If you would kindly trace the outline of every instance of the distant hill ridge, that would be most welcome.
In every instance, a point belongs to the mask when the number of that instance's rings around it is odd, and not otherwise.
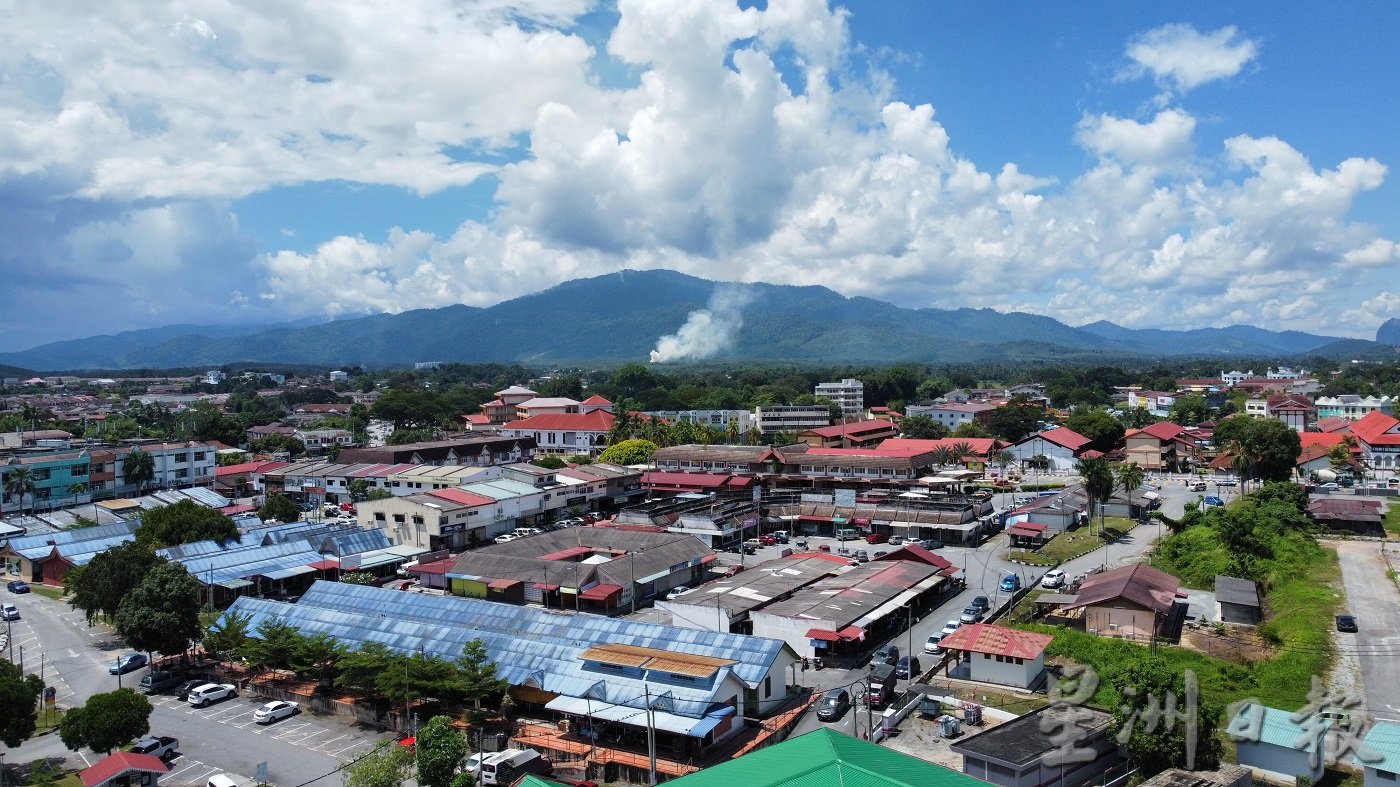
[[[627,271],[571,281],[486,308],[458,305],[310,324],[230,327],[179,325],[48,344],[20,352],[0,353],[0,364],[35,370],[65,370],[199,367],[244,362],[328,365],[398,366],[416,361],[553,363],[645,360],[659,337],[677,332],[692,311],[705,308],[719,283],[667,270]],[[980,309],[907,309],[869,298],[849,298],[824,287],[727,283],[751,296],[732,344],[714,357],[733,360],[889,363],[906,361],[967,362],[986,360],[1090,360],[1096,356],[1290,356],[1320,352],[1331,345],[1352,356],[1377,347],[1374,343],[1288,331],[1276,332],[1248,326],[1181,331],[1129,329],[1104,321],[1076,328],[1045,316]]]

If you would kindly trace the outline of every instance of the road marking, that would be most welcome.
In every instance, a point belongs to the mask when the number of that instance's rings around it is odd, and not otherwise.
[[[291,740],[292,736],[287,736],[286,740],[294,745],[302,745],[309,739],[320,735],[330,731],[327,729],[320,729],[316,731],[302,735],[294,740]],[[281,740],[283,736],[276,736]]]
[[[348,737],[350,737],[346,734],[342,734],[332,739],[323,742],[313,747],[309,747],[313,751],[317,751],[323,753],[330,753],[329,750],[322,748],[324,747]]]

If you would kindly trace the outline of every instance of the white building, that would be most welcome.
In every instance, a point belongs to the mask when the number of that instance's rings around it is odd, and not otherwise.
[[[1237,370],[1233,370],[1229,372],[1221,372],[1220,377],[1225,387],[1229,388],[1240,384],[1243,380],[1252,378],[1256,376],[1252,370],[1242,372]]]
[[[824,382],[817,385],[814,392],[815,396],[828,399],[840,406],[843,414],[847,416],[860,416],[864,411],[863,382],[852,378],[846,378],[838,382]]]
[[[1387,396],[1378,397],[1372,396],[1361,397],[1355,394],[1344,394],[1334,397],[1319,397],[1313,400],[1318,410],[1318,418],[1339,417],[1354,421],[1359,420],[1373,411],[1379,411],[1387,415],[1394,415],[1394,399]]]
[[[951,432],[963,424],[975,421],[985,424],[990,417],[990,413],[997,409],[993,405],[982,403],[966,403],[948,402],[948,403],[929,405],[910,405],[906,407],[905,417],[925,416],[944,426]]]
[[[1053,639],[1052,635],[1027,632],[986,623],[974,623],[960,628],[940,641],[940,646],[959,662],[956,667],[949,666],[948,674],[959,679],[1003,685],[1026,689],[1035,687],[1041,680],[1044,669],[1044,650]]]
[[[1228,723],[1227,734],[1236,745],[1237,764],[1253,769],[1256,775],[1268,780],[1291,783],[1306,776],[1315,784],[1322,779],[1325,765],[1324,737],[1332,722],[1328,719],[1293,721],[1291,712],[1252,703],[1242,707]]]
[[[687,422],[699,424],[722,431],[728,430],[730,424],[734,424],[737,431],[741,437],[749,432],[756,422],[753,411],[738,409],[717,409],[708,410],[649,411],[644,414],[654,417],[660,418],[672,423],[682,423]]]
[[[328,378],[330,382],[344,381],[348,381],[348,373],[341,370],[333,370],[328,373]]]
[[[1364,745],[1380,757],[1356,758],[1353,764],[1362,766],[1364,773],[1364,787],[1395,787],[1400,769],[1400,723],[1383,720],[1375,720],[1364,738]]]
[[[794,434],[810,429],[827,426],[831,424],[830,409],[824,405],[779,405],[777,406],[758,406],[755,411],[755,424],[759,432],[765,435],[771,435],[781,432],[790,432]]]
[[[1308,377],[1308,371],[1302,368],[1296,369],[1290,367],[1282,366],[1275,369],[1270,368],[1266,373],[1266,379],[1279,380],[1292,380]]]

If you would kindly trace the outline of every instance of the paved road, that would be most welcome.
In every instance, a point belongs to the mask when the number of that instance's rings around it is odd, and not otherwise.
[[[1373,718],[1400,721],[1400,593],[1387,575],[1387,566],[1381,554],[1379,542],[1340,541],[1334,543],[1338,555],[1350,612],[1357,615],[1359,631],[1355,634],[1335,633],[1338,649],[1355,654],[1361,669],[1366,691],[1367,709]]]
[[[168,695],[151,696],[153,707],[150,723],[152,734],[177,736],[181,741],[180,755],[171,762],[171,772],[160,780],[173,786],[202,785],[214,773],[228,772],[252,777],[259,762],[269,763],[269,780],[278,785],[301,785],[333,772],[340,764],[378,745],[389,736],[377,730],[361,728],[340,718],[302,714],[265,727],[252,723],[252,712],[265,700],[245,695],[198,710]],[[92,694],[118,688],[118,677],[108,674],[107,667],[118,654],[130,651],[106,626],[88,626],[82,614],[71,610],[66,603],[31,593],[16,599],[24,618],[11,624],[17,663],[23,646],[25,670],[37,675],[42,663],[45,683],[55,687],[59,706],[81,705]],[[84,768],[100,758],[90,751],[73,752],[66,749],[55,733],[34,738],[7,754],[7,762],[26,762],[46,756],[61,760],[64,767]],[[121,685],[134,688],[146,671],[139,670],[120,677]],[[316,782],[319,787],[340,783],[339,773]]]

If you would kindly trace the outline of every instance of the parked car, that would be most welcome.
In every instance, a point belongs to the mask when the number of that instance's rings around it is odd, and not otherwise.
[[[297,703],[279,700],[267,702],[254,712],[253,719],[258,724],[269,724],[275,721],[295,715],[300,711]]]
[[[960,628],[961,624],[960,620],[953,619],[948,621],[940,632],[940,637],[946,637]]]
[[[867,543],[872,544],[886,543],[889,539],[888,535],[883,533],[873,532],[866,536]]]
[[[109,674],[116,675],[125,674],[144,667],[148,664],[148,659],[144,654],[138,653],[129,653],[118,657],[113,663],[109,665]]]
[[[922,674],[921,664],[919,660],[916,656],[905,656],[900,658],[895,667],[895,673],[898,678],[903,679],[907,679],[914,675],[918,675]]]
[[[854,556],[856,560],[861,563],[869,562],[870,556],[867,550],[861,549],[855,551]]]
[[[973,599],[971,606],[976,607],[985,615],[990,609],[990,602],[988,597],[984,595],[979,595]]]
[[[887,543],[892,546],[897,546],[905,544],[905,538],[897,535],[893,535],[888,538]]]
[[[1317,486],[1316,489],[1321,492],[1326,492],[1328,493],[1338,491],[1341,487],[1337,482],[1328,482]]]
[[[980,622],[983,616],[982,611],[974,606],[969,606],[960,613],[960,622],[968,624],[973,623]]]
[[[1000,581],[999,589],[1003,592],[1014,592],[1020,590],[1021,586],[1021,582],[1019,576],[1015,574],[1008,574]]]
[[[1348,614],[1336,615],[1336,629],[1340,632],[1359,632],[1357,619],[1354,615]]]
[[[822,721],[833,721],[841,718],[850,709],[851,701],[849,692],[844,689],[836,689],[825,694],[818,703],[817,712],[818,719]]]
[[[187,680],[180,684],[175,690],[174,694],[179,701],[186,701],[190,692],[194,689],[209,682],[207,678],[197,678],[199,679]]]
[[[14,580],[7,583],[7,590],[12,593],[22,594],[30,592],[30,587],[24,580]]]
[[[759,538],[760,546],[774,546],[779,542],[771,535],[764,535]]]
[[[237,696],[236,687],[231,684],[218,684],[208,683],[197,687],[190,691],[186,700],[189,704],[199,707],[203,707],[213,702]]]
[[[180,743],[177,738],[169,736],[152,736],[140,740],[130,748],[129,752],[154,756],[162,759],[166,759],[176,754]]]
[[[9,621],[20,620],[21,616],[19,610],[14,604],[9,603],[0,604],[0,620]]]
[[[153,694],[177,686],[180,682],[180,676],[169,670],[157,670],[141,678],[139,689],[143,694]]]
[[[928,550],[935,550],[943,547],[940,541],[933,539],[925,539],[917,542],[918,546]]]
[[[518,539],[519,536],[509,533],[497,536],[493,540],[495,543],[500,544],[508,543]]]
[[[1059,569],[1052,569],[1043,576],[1040,582],[1041,587],[1050,589],[1061,588],[1065,583],[1066,579],[1066,575],[1064,571]]]
[[[790,535],[788,531],[782,530],[775,531],[770,534],[778,544],[787,544],[790,540]]]
[[[926,654],[938,655],[942,653],[942,649],[940,643],[943,635],[939,634],[932,634],[927,639],[924,648]]]
[[[674,600],[687,593],[690,591],[690,587],[682,585],[672,589],[667,593],[666,600]]]
[[[887,643],[876,650],[872,656],[871,664],[894,664],[898,661],[900,654],[898,647],[891,643]]]

